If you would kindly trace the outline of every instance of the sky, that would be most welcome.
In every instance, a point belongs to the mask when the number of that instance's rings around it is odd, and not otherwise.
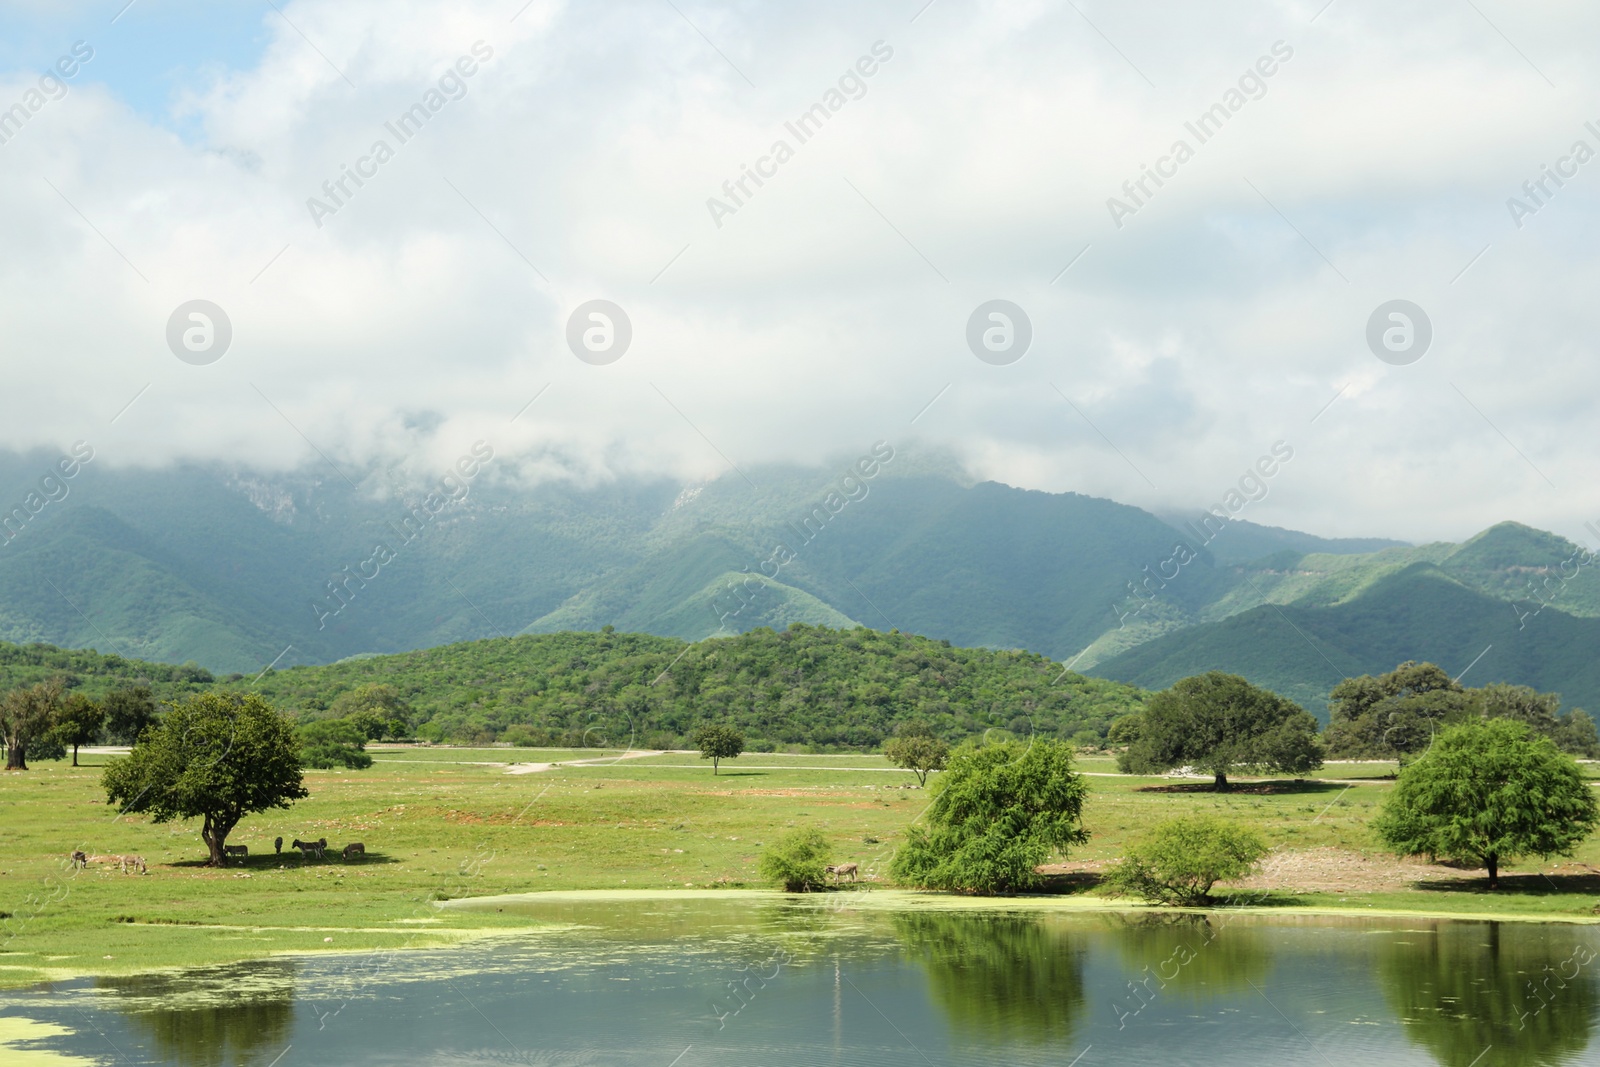
[[[524,459],[520,471],[588,483],[636,475],[700,479],[861,454],[875,441],[956,456],[973,477],[1169,510],[1216,503],[1269,456],[1266,490],[1240,517],[1325,534],[1456,540],[1510,518],[1600,547],[1596,444],[1596,230],[1600,167],[1600,11],[1581,3],[1168,2],[699,3],[687,0],[481,2],[0,0],[0,360],[0,448],[65,447],[84,439],[108,467],[214,461],[276,471],[324,463],[355,474],[396,458],[445,470],[478,439]]]

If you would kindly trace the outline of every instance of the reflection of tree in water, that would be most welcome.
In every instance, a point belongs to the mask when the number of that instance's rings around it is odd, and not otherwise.
[[[1070,1041],[1084,1009],[1082,946],[1065,931],[1026,916],[923,913],[897,913],[892,917],[896,933],[927,971],[933,993],[953,1031],[972,1037],[1041,1043]]]
[[[1397,935],[1380,956],[1380,974],[1386,998],[1398,1014],[1409,1040],[1424,1047],[1444,1067],[1510,1067],[1571,1062],[1590,1045],[1597,989],[1594,970],[1600,968],[1593,937],[1577,928],[1513,924],[1503,931],[1502,924],[1442,923]]]
[[[1139,988],[1128,992],[1133,999],[1121,1007],[1132,1010],[1160,995],[1182,994],[1195,1001],[1251,989],[1251,983],[1261,986],[1272,966],[1271,949],[1265,931],[1255,924],[1235,921],[1236,916],[1215,912],[1207,914],[1181,913],[1134,913],[1112,916],[1115,943],[1131,982]]]
[[[243,1067],[269,1064],[287,1045],[292,1022],[295,967],[291,961],[275,960],[167,974],[96,978],[96,988],[109,991],[108,1006],[125,1014],[132,1029],[147,1039],[153,1060],[191,1067]]]

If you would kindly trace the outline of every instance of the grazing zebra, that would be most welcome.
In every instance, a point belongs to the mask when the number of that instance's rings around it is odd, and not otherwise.
[[[283,838],[279,836],[276,837],[274,842],[276,854],[282,854]]]
[[[247,858],[248,854],[248,847],[245,845],[225,845],[223,849],[225,856],[236,856],[240,858],[241,862]]]
[[[85,868],[87,865],[87,857],[84,851],[80,850],[74,850],[70,855],[71,864],[73,868]]]
[[[853,862],[844,864],[827,866],[825,869],[828,874],[833,875],[836,885],[842,875],[848,874],[853,882],[857,880],[858,864]]]
[[[292,841],[291,847],[301,850],[303,861],[317,855],[320,855],[320,850],[317,842],[306,842],[297,838]]]
[[[107,855],[94,854],[83,857],[83,863],[85,867],[90,863],[118,864],[124,873],[128,873],[130,867],[135,867],[143,873],[148,873],[144,858],[136,855]]]
[[[364,856],[364,845],[360,842],[353,842],[346,845],[342,851],[343,857],[345,861],[349,861],[352,856],[356,855],[360,855]]]

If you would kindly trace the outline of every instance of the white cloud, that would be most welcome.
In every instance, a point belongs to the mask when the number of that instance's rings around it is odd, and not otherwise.
[[[87,80],[40,111],[0,153],[0,310],[8,327],[0,446],[95,438],[108,465],[211,456],[284,466],[314,456],[304,437],[353,466],[424,448],[444,462],[477,436],[510,451],[555,455],[586,476],[645,470],[701,477],[773,460],[816,460],[882,437],[955,451],[985,477],[1157,506],[1207,503],[1276,439],[1297,451],[1252,519],[1334,533],[1456,538],[1508,517],[1576,533],[1600,508],[1587,437],[1596,387],[1593,230],[1600,163],[1585,168],[1518,231],[1504,201],[1568,147],[1600,113],[1584,48],[1600,17],[1581,5],[1480,6],[1527,59],[1468,6],[1397,5],[1311,4],[1054,4],[934,5],[910,23],[918,4],[703,7],[646,2],[594,5],[445,4],[299,0],[261,23],[270,40],[254,68],[231,69],[175,105],[204,135],[184,140]],[[1295,55],[1118,230],[1105,205],[1281,39]],[[1371,309],[1397,295],[1420,302],[1435,322],[1434,350],[1409,368],[1379,364],[1361,339]],[[1011,367],[982,365],[964,347],[967,314],[993,296],[1018,301],[1036,325],[1032,351]],[[566,314],[593,296],[618,301],[634,322],[633,348],[611,367],[582,364],[564,348]],[[178,362],[163,341],[171,309],[196,296],[219,302],[234,322],[233,349],[207,368]],[[495,55],[403,146],[384,129],[481,39]],[[894,53],[805,145],[784,129],[882,39]],[[397,152],[318,229],[305,204],[381,138]],[[795,153],[718,228],[705,204],[782,137]],[[403,412],[439,413],[425,444],[401,428]],[[0,74],[0,102],[20,99],[35,74]],[[547,382],[550,391],[513,427],[506,420]],[[148,382],[150,390],[112,426],[107,421]]]

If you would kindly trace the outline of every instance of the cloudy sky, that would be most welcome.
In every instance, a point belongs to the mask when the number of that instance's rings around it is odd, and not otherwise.
[[[1600,519],[1595,433],[1600,280],[1594,253],[1600,173],[1600,11],[1571,2],[1008,2],[780,3],[317,0],[9,0],[0,9],[0,286],[6,388],[0,391],[0,447],[59,446],[83,437],[109,465],[216,459],[279,469],[329,459],[355,468],[399,454],[441,467],[481,437],[555,475],[592,479],[642,472],[701,478],[775,461],[822,461],[883,440],[957,454],[980,477],[1152,506],[1198,507],[1218,499],[1279,440],[1294,450],[1246,518],[1326,533],[1457,539],[1509,517],[1597,543],[1582,524]],[[622,309],[632,338],[616,357],[617,331],[584,316],[595,299]],[[1009,300],[1027,319],[989,319],[981,304]]]

